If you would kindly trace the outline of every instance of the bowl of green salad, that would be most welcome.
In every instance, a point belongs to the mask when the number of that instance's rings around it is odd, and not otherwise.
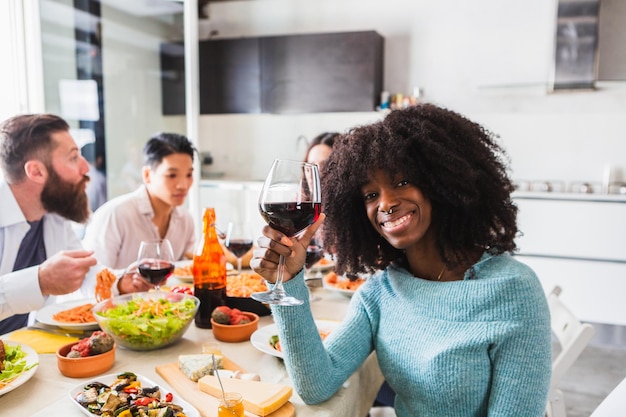
[[[144,351],[162,348],[173,344],[180,340],[192,322],[194,318],[200,302],[198,298],[187,294],[158,291],[133,293],[114,297],[102,301],[93,307],[92,311],[101,329],[112,337],[118,346],[134,350],[140,350]]]

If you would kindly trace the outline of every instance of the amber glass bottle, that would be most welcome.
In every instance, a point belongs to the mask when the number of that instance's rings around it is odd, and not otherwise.
[[[195,318],[195,323],[197,327],[204,328],[211,328],[211,313],[218,305],[224,305],[226,297],[226,260],[224,252],[218,240],[218,236],[215,227],[216,216],[214,208],[206,208],[203,217],[203,233],[202,238],[194,255],[193,264],[194,294],[200,301],[200,305]]]

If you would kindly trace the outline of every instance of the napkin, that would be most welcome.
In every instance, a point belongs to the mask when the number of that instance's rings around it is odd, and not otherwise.
[[[37,330],[29,330],[24,329],[20,330],[17,330],[11,333],[7,340],[25,344],[33,348],[36,352],[41,354],[48,353],[55,353],[61,347],[70,343],[79,341],[80,338],[54,334],[45,331]]]

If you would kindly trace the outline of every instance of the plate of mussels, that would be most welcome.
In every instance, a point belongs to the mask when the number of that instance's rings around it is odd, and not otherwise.
[[[200,417],[199,411],[179,396],[164,384],[160,386],[146,377],[130,372],[100,376],[96,380],[85,382],[73,388],[69,393],[73,403],[87,416],[116,415],[121,415],[126,409],[132,415],[141,415],[141,409],[147,415],[169,416],[176,417],[182,416],[191,417]],[[158,412],[152,411],[148,415],[148,410],[159,410]]]

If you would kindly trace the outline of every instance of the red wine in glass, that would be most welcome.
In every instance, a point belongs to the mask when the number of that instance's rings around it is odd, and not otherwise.
[[[317,165],[298,161],[282,160],[277,159],[273,164],[264,183],[259,199],[259,212],[268,225],[289,237],[294,237],[315,222],[321,213],[321,198],[319,170]],[[250,297],[264,303],[283,305],[301,305],[304,301],[286,294],[282,281],[285,265],[285,257],[280,254],[276,272],[276,281],[269,291],[254,293]]]
[[[309,244],[306,251],[305,268],[309,270],[319,261],[321,260],[324,254],[323,248],[321,246],[313,244]]]
[[[290,237],[295,235],[316,221],[320,215],[321,209],[321,203],[317,202],[308,202],[292,203],[281,202],[277,203],[260,203],[259,207],[261,214],[264,219],[271,227],[280,231]]]
[[[234,257],[240,258],[244,256],[252,247],[253,243],[252,239],[230,239],[225,245],[228,250],[236,256]]]
[[[162,284],[173,272],[175,267],[173,263],[166,261],[155,259],[144,259],[138,266],[139,273],[153,284],[158,285]]]
[[[175,267],[172,247],[170,242],[166,239],[151,241],[142,241],[139,249],[136,263],[139,274],[154,285],[157,292],[160,286],[173,272]]]

